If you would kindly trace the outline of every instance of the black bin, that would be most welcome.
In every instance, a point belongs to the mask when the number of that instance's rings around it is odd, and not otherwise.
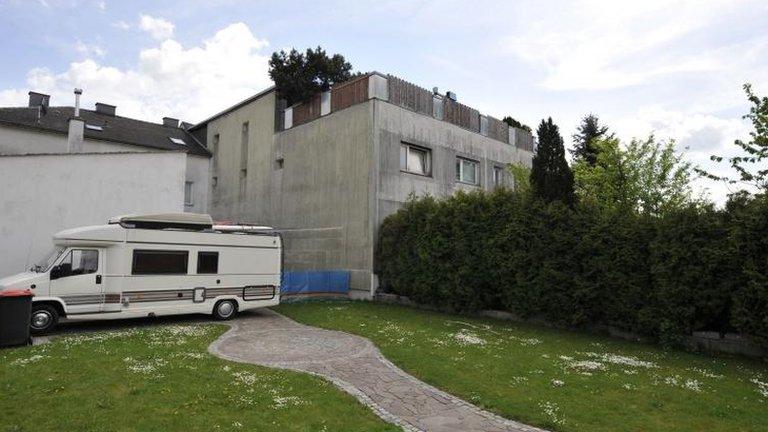
[[[0,347],[4,347],[30,344],[31,340],[30,335],[30,328],[31,310],[33,293],[28,289],[24,290],[10,290],[0,291]]]

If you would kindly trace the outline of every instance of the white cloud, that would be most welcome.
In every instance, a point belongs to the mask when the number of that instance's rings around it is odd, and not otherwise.
[[[0,106],[26,105],[26,94],[29,89],[51,94],[51,105],[73,105],[72,88],[79,87],[84,89],[83,102],[85,107],[98,101],[117,105],[119,115],[159,122],[163,116],[170,116],[193,122],[201,120],[271,85],[268,75],[268,54],[260,51],[269,44],[266,40],[256,38],[245,23],[235,23],[224,28],[198,46],[186,48],[171,38],[154,47],[140,51],[136,67],[122,69],[102,64],[92,59],[71,63],[66,71],[57,72],[44,68],[35,68],[27,74],[28,89],[7,89],[0,92]]]
[[[527,62],[543,68],[544,76],[541,82],[545,88],[553,90],[600,90],[620,88],[644,83],[654,78],[677,73],[704,71],[719,67],[707,58],[694,55],[681,55],[678,50],[681,39],[706,26],[733,4],[719,0],[709,2],[705,8],[695,1],[600,2],[595,0],[583,0],[562,13],[535,20],[520,28],[520,32],[504,39],[502,48]]]
[[[105,50],[96,44],[86,44],[80,40],[76,40],[75,50],[86,57],[102,57],[106,54]]]
[[[106,2],[107,1],[101,0],[97,1],[96,0],[96,5],[99,10],[104,11],[105,11],[107,7]]]
[[[121,20],[122,21],[118,21],[111,24],[112,27],[117,28],[123,30],[127,30],[131,28],[130,24],[126,22]]]
[[[150,34],[154,39],[163,40],[172,38],[175,27],[173,23],[162,18],[157,18],[147,15],[141,14],[139,24],[140,29]]]

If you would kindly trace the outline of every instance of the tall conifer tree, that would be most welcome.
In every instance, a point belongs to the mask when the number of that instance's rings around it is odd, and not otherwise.
[[[533,159],[531,174],[531,185],[534,195],[548,202],[559,200],[569,205],[574,202],[574,179],[573,174],[565,159],[564,142],[557,125],[555,125],[551,118],[542,121],[537,130],[538,140],[538,147]]]
[[[612,138],[612,134],[607,136],[608,126],[600,126],[599,119],[596,115],[590,114],[582,119],[581,125],[577,128],[578,133],[573,135],[574,144],[574,148],[571,152],[575,162],[582,160],[586,162],[591,166],[595,166],[599,149],[595,144],[596,140],[608,138]]]

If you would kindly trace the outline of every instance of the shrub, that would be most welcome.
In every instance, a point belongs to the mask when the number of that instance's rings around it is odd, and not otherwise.
[[[767,197],[735,197],[723,211],[709,206],[692,205],[657,216],[643,215],[630,211],[614,211],[582,202],[571,208],[559,202],[546,203],[503,188],[489,192],[459,193],[447,199],[412,198],[397,212],[386,219],[381,227],[377,253],[377,268],[385,290],[410,297],[416,302],[461,312],[500,308],[524,317],[534,317],[560,326],[606,325],[655,338],[668,346],[694,331],[741,331],[768,345],[768,201]]]

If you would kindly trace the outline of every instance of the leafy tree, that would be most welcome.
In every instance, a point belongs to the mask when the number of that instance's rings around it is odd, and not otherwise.
[[[594,141],[606,138],[613,138],[613,134],[608,135],[608,126],[600,126],[599,119],[596,115],[590,114],[582,118],[582,123],[577,129],[578,133],[573,135],[574,144],[574,148],[571,153],[575,161],[586,161],[589,165],[594,166],[597,160],[597,156],[598,150],[595,146]]]
[[[273,53],[269,63],[270,68],[269,73],[271,78],[275,83],[278,92],[281,97],[286,99],[289,105],[308,100],[311,97],[320,92],[329,90],[335,84],[349,80],[352,76],[352,66],[340,53],[329,57],[319,45],[316,49],[307,49],[305,53],[301,53],[294,49],[287,53],[283,51]]]
[[[507,168],[509,172],[512,176],[514,181],[514,191],[522,195],[529,195],[531,191],[530,174],[531,176],[531,168],[521,163],[510,163]]]
[[[533,158],[531,173],[531,185],[534,196],[541,198],[547,202],[556,201],[561,201],[569,205],[573,203],[574,195],[574,181],[573,174],[565,159],[565,153],[563,139],[559,132],[558,126],[554,124],[551,118],[542,121],[537,130],[538,140],[538,147]]]
[[[507,116],[502,119],[503,123],[504,122],[510,126],[510,127],[514,127],[525,130],[529,132],[531,132],[531,128],[527,125],[523,124],[517,120],[509,116]]]
[[[751,141],[747,142],[737,140],[733,143],[742,150],[743,155],[726,158],[722,156],[712,155],[709,159],[719,163],[726,160],[738,174],[739,178],[737,179],[726,176],[718,176],[700,168],[696,168],[697,172],[711,179],[732,184],[740,182],[754,186],[763,191],[768,190],[768,167],[762,160],[768,160],[768,97],[759,97],[753,93],[750,83],[743,85],[749,101],[753,104],[749,111],[743,118],[751,120],[754,130],[750,133]]]
[[[651,136],[644,140],[633,139],[624,149],[617,138],[593,141],[593,145],[597,150],[596,164],[592,167],[586,159],[574,163],[574,171],[577,197],[607,209],[622,211],[637,211],[649,215],[658,215],[693,202],[690,184],[693,172],[690,164],[684,160],[683,155],[676,152],[674,141],[658,142]]]

